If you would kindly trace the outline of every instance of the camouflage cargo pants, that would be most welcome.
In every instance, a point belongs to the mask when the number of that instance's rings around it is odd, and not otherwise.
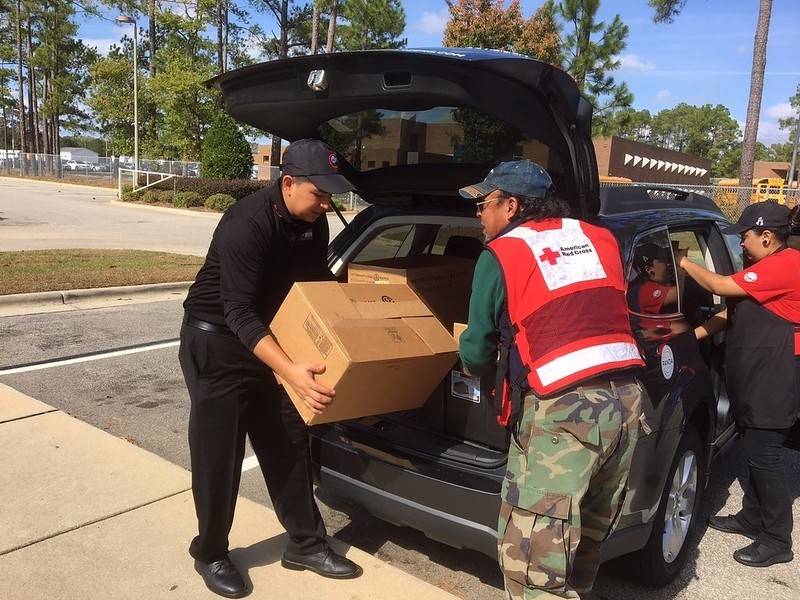
[[[542,398],[530,393],[525,397],[524,408],[509,449],[508,470],[502,488],[502,503],[498,526],[498,551],[508,599],[527,600],[549,598],[579,598],[578,593],[591,590],[599,566],[601,542],[606,538],[622,505],[633,452],[638,436],[642,389],[632,378],[609,380],[598,378],[557,396]]]

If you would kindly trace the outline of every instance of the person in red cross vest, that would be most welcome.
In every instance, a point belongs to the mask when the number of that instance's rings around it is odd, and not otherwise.
[[[714,273],[682,256],[678,265],[704,289],[728,299],[728,309],[695,330],[699,339],[726,329],[726,381],[736,424],[741,432],[748,476],[742,483],[744,492],[741,511],[734,515],[710,517],[709,526],[719,531],[751,537],[752,543],[734,552],[733,558],[745,566],[764,567],[792,560],[792,499],[787,487],[782,463],[784,442],[800,414],[800,251],[787,246],[790,232],[800,230],[800,208],[790,209],[773,201],[754,203],[746,208],[736,224],[721,231],[726,234],[739,234],[749,267],[730,276]]]
[[[498,377],[495,393],[500,423],[510,428],[511,438],[498,527],[498,555],[508,598],[573,598],[591,590],[600,560],[600,544],[608,535],[622,504],[641,415],[642,389],[632,370],[645,366],[630,328],[625,292],[626,285],[618,244],[609,230],[569,217],[569,206],[555,195],[550,177],[543,168],[527,159],[499,163],[482,182],[460,189],[460,195],[476,202],[487,245],[475,268],[467,329],[460,338],[460,358],[468,372],[485,376],[496,365]]]

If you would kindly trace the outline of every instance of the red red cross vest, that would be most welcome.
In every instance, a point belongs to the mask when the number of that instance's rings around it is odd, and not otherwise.
[[[540,396],[548,396],[602,374],[628,368],[645,366],[631,330],[625,294],[625,282],[618,244],[609,230],[572,219],[547,219],[525,222],[487,244],[500,264],[506,288],[508,313],[513,341],[526,374],[527,386]],[[499,422],[508,424],[511,408],[504,392]]]

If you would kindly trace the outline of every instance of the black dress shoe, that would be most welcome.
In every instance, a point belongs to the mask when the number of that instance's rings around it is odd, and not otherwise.
[[[249,590],[244,580],[235,565],[227,557],[210,563],[205,563],[195,559],[195,569],[202,577],[208,589],[217,594],[227,598],[241,598],[249,594]]]
[[[288,551],[284,553],[281,563],[284,568],[301,571],[307,569],[325,577],[339,579],[349,579],[359,577],[363,571],[361,567],[345,557],[335,553],[329,546],[314,554],[305,555],[292,553]]]
[[[734,552],[733,556],[736,561],[746,566],[757,567],[767,567],[776,564],[790,562],[793,560],[793,553],[789,550],[778,550],[757,541],[741,549]]]
[[[735,515],[729,515],[727,516],[713,516],[709,518],[708,525],[713,529],[727,533],[739,534],[749,538],[754,541],[758,535],[758,531],[752,529],[744,526],[740,523]]]

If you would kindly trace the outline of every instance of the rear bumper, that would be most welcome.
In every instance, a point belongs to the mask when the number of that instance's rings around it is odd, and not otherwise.
[[[429,538],[459,549],[468,548],[478,551],[494,559],[497,554],[497,538],[496,529],[410,500],[357,480],[323,466],[318,468],[321,487],[339,496],[351,499],[363,507],[371,514],[381,519],[399,526],[408,526],[423,532]]]

